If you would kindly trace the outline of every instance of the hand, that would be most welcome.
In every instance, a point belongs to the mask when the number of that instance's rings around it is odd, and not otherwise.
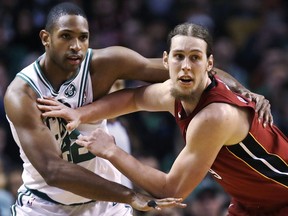
[[[159,199],[155,199],[152,197],[148,196],[138,193],[136,193],[134,197],[133,196],[132,201],[130,205],[135,209],[139,210],[140,211],[149,211],[154,209],[156,210],[160,210],[164,208],[169,208],[174,207],[185,208],[187,205],[181,202],[184,200],[181,198],[169,198]]]
[[[271,107],[270,103],[264,96],[248,91],[243,91],[239,93],[244,96],[250,100],[250,101],[254,101],[256,104],[256,108],[255,110],[258,114],[258,118],[260,123],[262,121],[264,128],[268,124],[272,125],[273,123],[273,117],[271,113]]]
[[[113,136],[106,133],[103,129],[99,128],[95,130],[88,136],[79,135],[77,140],[75,141],[78,145],[86,147],[91,153],[99,157],[101,157],[107,159],[109,154],[113,151],[113,149],[117,148],[114,137]]]
[[[38,98],[37,100],[38,104],[37,105],[38,109],[42,111],[42,117],[59,117],[65,119],[68,123],[67,122],[66,128],[68,131],[72,131],[79,126],[81,122],[80,119],[80,115],[76,109],[70,108],[62,103],[58,101],[54,98],[49,97],[45,97],[43,98]]]

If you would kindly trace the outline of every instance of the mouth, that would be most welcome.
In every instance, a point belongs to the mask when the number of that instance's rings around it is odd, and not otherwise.
[[[70,63],[70,64],[74,65],[78,65],[81,64],[82,60],[82,56],[80,55],[69,55],[68,54],[67,59]]]
[[[185,85],[189,85],[193,82],[193,78],[189,76],[185,76],[187,75],[183,76],[182,76],[178,78],[178,81],[180,81],[180,83]]]

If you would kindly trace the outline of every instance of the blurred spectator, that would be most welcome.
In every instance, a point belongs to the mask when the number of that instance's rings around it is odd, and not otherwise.
[[[286,78],[286,83],[285,83],[284,88],[280,93],[279,95],[279,99],[282,101],[281,104],[279,111],[279,118],[277,122],[278,125],[283,131],[287,136],[288,132],[288,123],[287,125],[288,119],[288,82]]]
[[[14,200],[13,196],[12,195],[7,189],[7,176],[4,170],[4,168],[1,160],[0,161],[0,215],[6,216],[10,215],[10,206],[13,204]],[[0,158],[1,159],[1,156]]]
[[[256,24],[257,29],[252,32],[246,39],[242,45],[239,49],[241,49],[241,55],[239,56],[241,64],[249,70],[254,70],[258,63],[261,63],[261,58],[266,51],[273,48],[278,48],[284,51],[288,49],[288,36],[287,38],[288,32],[287,13],[284,13],[287,15],[283,15],[283,10],[287,11],[288,8],[282,7],[285,5],[282,5],[281,9],[277,9],[271,10],[267,8],[263,11],[259,17],[261,21],[257,26]],[[239,26],[242,32],[243,26]]]
[[[145,214],[145,216],[182,216],[184,215],[184,211],[183,209],[175,208],[167,208],[160,211],[156,211],[158,210],[151,211]]]
[[[9,170],[7,178],[8,182],[7,183],[7,187],[9,191],[12,195],[14,200],[13,201],[15,202],[17,198],[18,194],[18,190],[22,184],[23,183],[22,178],[22,173],[23,169],[22,166],[16,165],[15,165]]]
[[[237,48],[240,48],[245,45],[246,42],[250,36],[256,32],[259,28],[261,24],[260,9],[261,1],[259,0],[240,0],[238,1],[234,1],[231,5],[229,17],[225,19],[225,25],[227,33],[233,40]]]
[[[90,38],[91,42],[90,46],[100,48],[115,45],[119,45],[120,41],[120,32],[118,29],[121,24],[120,19],[121,17],[118,8],[119,6],[117,0],[98,0],[91,2],[91,6],[93,19],[91,19],[90,24],[91,37]]]
[[[0,215],[6,216],[10,215],[10,207],[14,202],[15,201],[12,193],[9,189],[9,182],[8,173],[11,168],[12,164],[12,162],[10,158],[6,155],[4,151],[7,144],[7,133],[6,128],[1,125],[3,124],[0,124]]]
[[[5,92],[9,82],[10,81],[8,77],[8,69],[6,63],[2,60],[0,58],[0,98],[3,99],[4,95]]]
[[[236,54],[236,49],[235,45],[232,40],[228,37],[223,36],[218,38],[215,42],[214,47],[214,58],[216,59],[215,63],[216,62],[214,66],[226,71],[234,77],[245,86],[248,87],[248,76],[247,71],[242,68],[237,64],[235,60]]]
[[[189,7],[190,11],[188,13],[187,18],[186,18],[188,22],[191,22],[200,25],[204,26],[212,33],[214,32],[215,24],[213,18],[210,13],[211,11],[211,5],[209,1],[207,0],[193,0],[191,4],[191,7]]]
[[[0,159],[1,165],[5,174],[6,173],[12,168],[14,164],[11,158],[5,152],[6,149],[8,144],[7,139],[8,138],[7,129],[1,121],[0,126]]]

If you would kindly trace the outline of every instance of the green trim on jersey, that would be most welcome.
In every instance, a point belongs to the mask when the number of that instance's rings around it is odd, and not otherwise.
[[[39,90],[35,84],[28,76],[21,72],[19,72],[16,76],[22,79],[27,82],[32,89],[37,93],[38,97],[42,98],[42,96]]]
[[[90,61],[92,57],[92,50],[90,47],[87,52],[87,53],[84,64],[83,69],[83,75],[81,81],[80,90],[78,101],[78,107],[82,106],[84,102],[84,100],[85,94],[84,96],[86,84],[88,80],[89,69]]]

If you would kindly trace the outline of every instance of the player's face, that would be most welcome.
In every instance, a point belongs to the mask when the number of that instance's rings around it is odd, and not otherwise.
[[[177,35],[172,38],[171,43],[171,49],[169,54],[164,54],[164,65],[166,64],[169,70],[170,77],[173,83],[172,94],[175,98],[189,101],[194,98],[193,95],[201,95],[202,91],[206,88],[210,81],[207,72],[211,70],[213,65],[213,58],[211,55],[208,59],[206,53],[207,45],[205,41],[201,39],[189,36]]]
[[[47,53],[52,62],[62,69],[68,72],[77,71],[81,63],[85,57],[89,44],[89,35],[88,22],[84,17],[75,15],[65,15],[60,17],[52,32],[50,34],[50,45],[48,48]]]

